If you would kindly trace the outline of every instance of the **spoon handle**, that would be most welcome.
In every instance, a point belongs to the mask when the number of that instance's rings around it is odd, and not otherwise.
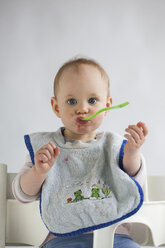
[[[96,116],[100,113],[107,110],[111,109],[115,109],[124,107],[128,105],[129,104],[131,103],[128,101],[126,102],[125,102],[121,104],[114,106],[104,108],[96,112],[96,113],[89,117],[81,119],[82,120],[86,121],[84,120],[90,120]]]

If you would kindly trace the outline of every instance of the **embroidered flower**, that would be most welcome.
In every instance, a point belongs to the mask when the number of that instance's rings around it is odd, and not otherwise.
[[[68,203],[72,201],[72,198],[68,198],[67,201]]]
[[[66,163],[68,161],[68,157],[66,157],[65,159]]]

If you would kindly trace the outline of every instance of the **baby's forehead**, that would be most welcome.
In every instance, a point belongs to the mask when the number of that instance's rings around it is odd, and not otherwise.
[[[89,78],[91,79],[92,77],[92,81],[95,80],[100,81],[100,83],[104,83],[105,81],[107,88],[108,93],[109,91],[109,79],[106,73],[102,68],[94,64],[86,64],[83,63],[79,64],[71,64],[63,67],[58,78],[59,79],[55,81],[54,87],[56,95],[58,94],[58,91],[62,84],[62,88],[69,82],[75,81],[74,82],[80,81],[79,82],[83,81],[83,78],[85,78],[87,82]]]
[[[81,77],[87,74],[89,75],[90,74],[94,75],[98,77],[100,77],[100,79],[103,79],[103,76],[101,72],[97,67],[93,65],[84,64],[81,64],[77,65],[72,65],[67,68],[66,67],[62,74],[59,81],[63,81],[65,79],[73,78],[74,76],[77,77]]]
[[[63,74],[68,73],[74,73],[81,74],[88,70],[89,71],[95,71],[97,74],[97,72],[101,73],[100,71],[96,66],[87,64],[73,64],[75,65],[71,65],[64,69]]]

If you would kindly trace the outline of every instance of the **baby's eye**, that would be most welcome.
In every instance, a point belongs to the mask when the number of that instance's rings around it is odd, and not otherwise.
[[[96,98],[91,98],[87,101],[89,102],[87,103],[94,104],[97,102]]]
[[[68,99],[67,102],[68,104],[73,105],[77,103],[77,100],[75,99]]]

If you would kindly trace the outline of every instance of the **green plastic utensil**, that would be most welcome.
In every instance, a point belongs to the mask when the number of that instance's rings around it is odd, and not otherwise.
[[[81,119],[83,121],[91,120],[93,118],[99,114],[104,111],[106,111],[110,109],[115,109],[124,107],[128,105],[129,104],[131,103],[128,101],[126,102],[125,102],[121,104],[114,106],[104,108],[98,111],[93,115],[89,117]]]

